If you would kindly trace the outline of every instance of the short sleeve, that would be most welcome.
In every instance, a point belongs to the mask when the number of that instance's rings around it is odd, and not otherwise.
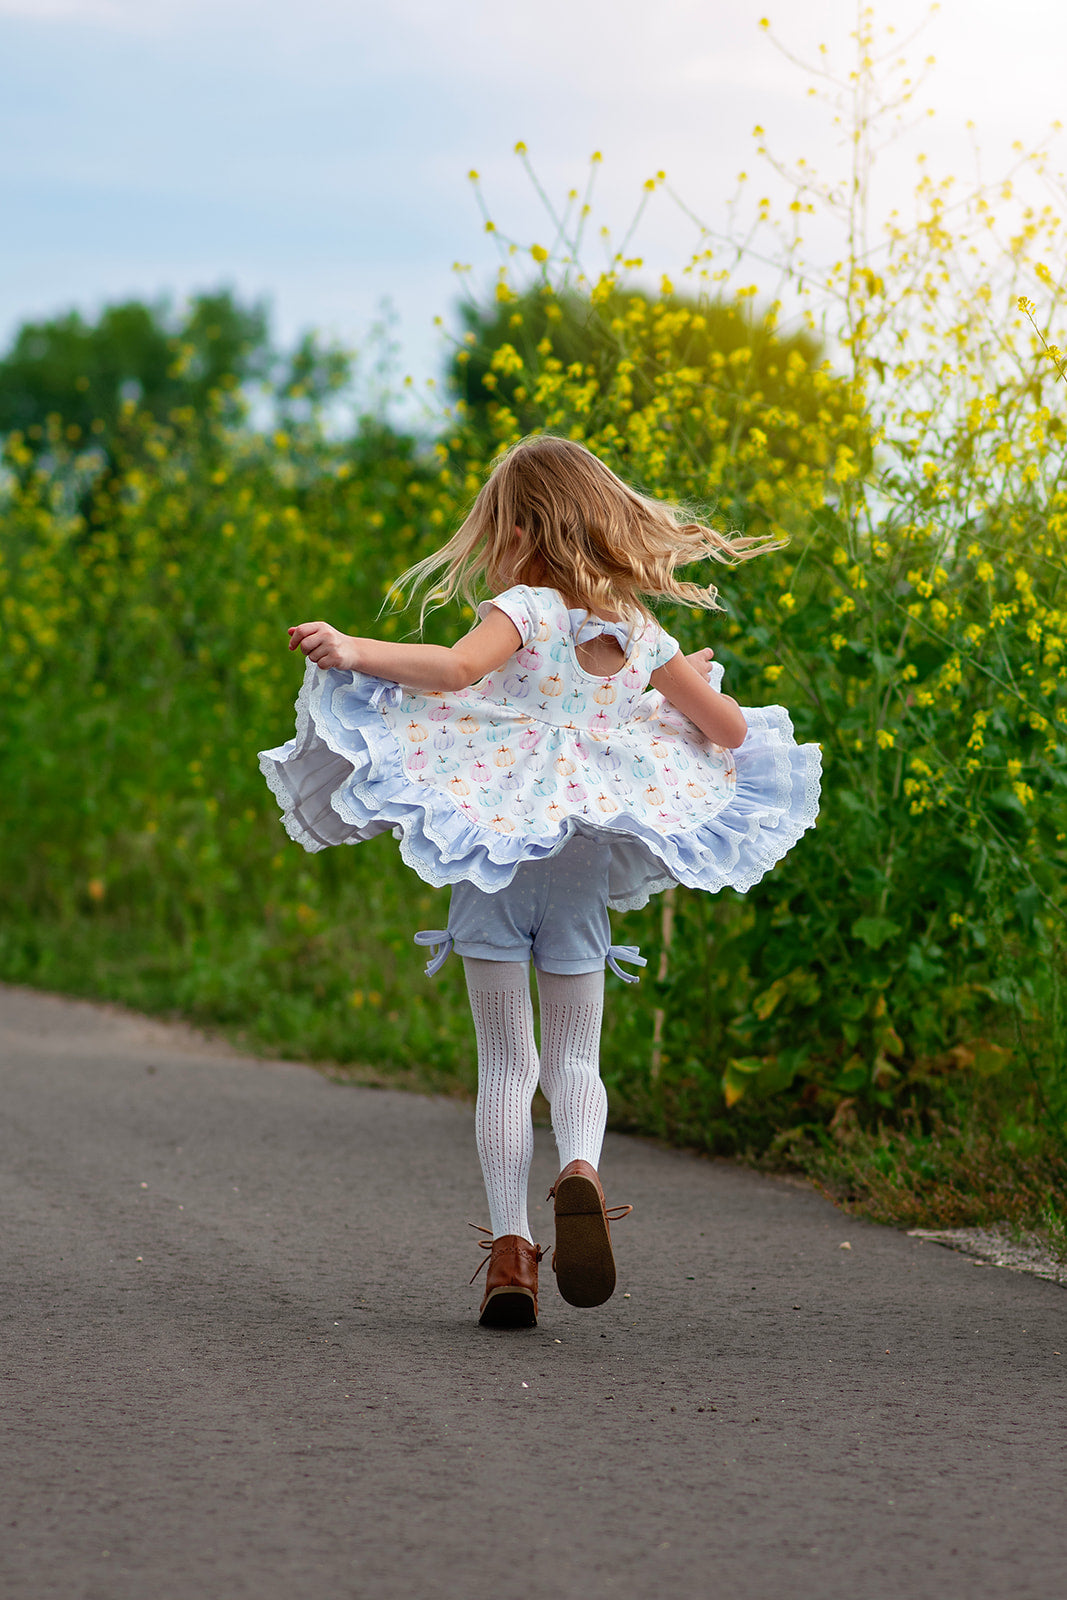
[[[652,641],[652,657],[649,671],[653,672],[668,662],[679,652],[680,648],[678,641],[657,625],[655,634]]]
[[[528,586],[520,585],[506,591],[500,595],[478,604],[478,618],[483,621],[491,609],[499,609],[511,620],[520,634],[523,648],[529,644],[537,632],[540,624],[540,607],[535,596]]]

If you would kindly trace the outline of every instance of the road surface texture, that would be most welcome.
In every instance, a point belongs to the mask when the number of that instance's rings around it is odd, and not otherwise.
[[[621,1137],[609,1137],[602,1166],[610,1200],[637,1208],[616,1230],[620,1292],[599,1311],[575,1311],[560,1300],[544,1263],[541,1326],[517,1333],[478,1329],[472,1221],[485,1221],[469,1109],[447,1101],[335,1084],[305,1066],[242,1058],[187,1031],[104,1008],[1,988],[3,1290],[0,1593],[15,1600],[438,1600],[650,1600],[661,1595],[749,1600],[1055,1600],[1067,1593],[1066,1296],[1058,1285],[976,1264],[941,1247],[845,1217],[808,1188]],[[539,1130],[534,1192],[543,1196],[556,1171],[551,1135]],[[534,1227],[550,1243],[550,1207],[540,1207]]]

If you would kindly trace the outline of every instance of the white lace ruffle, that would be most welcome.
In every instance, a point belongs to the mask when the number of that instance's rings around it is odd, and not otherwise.
[[[520,864],[556,854],[574,833],[589,834],[612,844],[609,903],[616,910],[637,909],[673,882],[713,892],[728,886],[747,893],[816,822],[822,760],[817,744],[796,745],[789,716],[782,707],[744,708],[749,735],[734,755],[737,776],[735,792],[715,813],[665,835],[625,809],[603,820],[569,814],[549,838],[497,833],[461,813],[449,795],[428,782],[415,782],[404,768],[400,749],[382,711],[370,705],[381,681],[350,672],[321,671],[309,662],[296,704],[297,734],[283,746],[260,753],[260,767],[281,808],[287,833],[309,851],[361,841],[391,829],[406,864],[434,888],[465,880],[490,893],[505,887]]]

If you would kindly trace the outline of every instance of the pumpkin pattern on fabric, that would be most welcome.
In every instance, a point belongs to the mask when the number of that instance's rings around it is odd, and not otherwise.
[[[260,755],[261,768],[280,803],[287,831],[311,851],[393,830],[405,861],[432,885],[469,881],[491,893],[509,883],[520,864],[552,855],[577,831],[611,844],[609,904],[619,910],[637,907],[674,881],[714,892],[728,884],[744,893],[787,852],[818,815],[819,746],[797,744],[783,707],[743,708],[749,732],[737,752],[714,744],[649,685],[651,675],[675,655],[679,645],[652,619],[618,625],[568,610],[564,598],[550,588],[518,586],[479,607],[481,617],[495,606],[512,621],[519,637],[515,653],[500,667],[464,691],[416,693],[355,672],[320,669],[308,661],[297,707],[297,737]],[[581,666],[575,645],[588,631],[613,633],[626,655],[618,671],[596,677]],[[719,688],[723,669],[715,664],[711,682]]]
[[[405,734],[399,750],[406,772],[438,785],[462,804],[464,814],[497,833],[525,832],[541,837],[573,819],[593,825],[626,813],[662,833],[694,810],[692,794],[683,792],[679,755],[688,750],[700,769],[703,811],[725,804],[733,793],[733,754],[709,743],[693,726],[666,726],[656,715],[662,697],[645,692],[651,674],[674,655],[678,644],[654,623],[635,630],[628,656],[614,674],[593,676],[578,663],[572,617],[556,591],[519,586],[489,603],[508,614],[522,637],[522,645],[501,668],[467,690],[451,696],[404,693],[396,706],[383,705],[379,712],[388,726]],[[421,745],[405,746],[426,734],[426,724],[434,726],[433,746],[438,760],[427,771]],[[530,810],[525,818],[515,810],[514,797],[522,794]],[[550,670],[536,672],[534,656]],[[466,780],[461,791],[452,780]]]

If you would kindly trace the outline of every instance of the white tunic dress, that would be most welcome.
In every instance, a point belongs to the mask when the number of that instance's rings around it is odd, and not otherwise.
[[[593,676],[576,659],[578,614],[553,589],[519,586],[482,605],[480,615],[495,605],[514,622],[522,645],[502,667],[459,694],[418,693],[351,671],[322,670],[309,663],[297,703],[297,737],[258,758],[291,836],[311,851],[392,830],[407,864],[435,887],[467,879],[491,894],[510,882],[519,864],[555,854],[577,832],[607,840],[612,846],[609,905],[632,910],[673,882],[714,892],[728,885],[743,892],[752,887],[816,821],[821,758],[817,744],[798,745],[783,707],[744,708],[749,734],[738,751],[715,745],[648,686],[650,675],[674,655],[679,645],[654,622],[634,629],[625,662],[613,675]],[[615,629],[591,618],[593,631]]]

